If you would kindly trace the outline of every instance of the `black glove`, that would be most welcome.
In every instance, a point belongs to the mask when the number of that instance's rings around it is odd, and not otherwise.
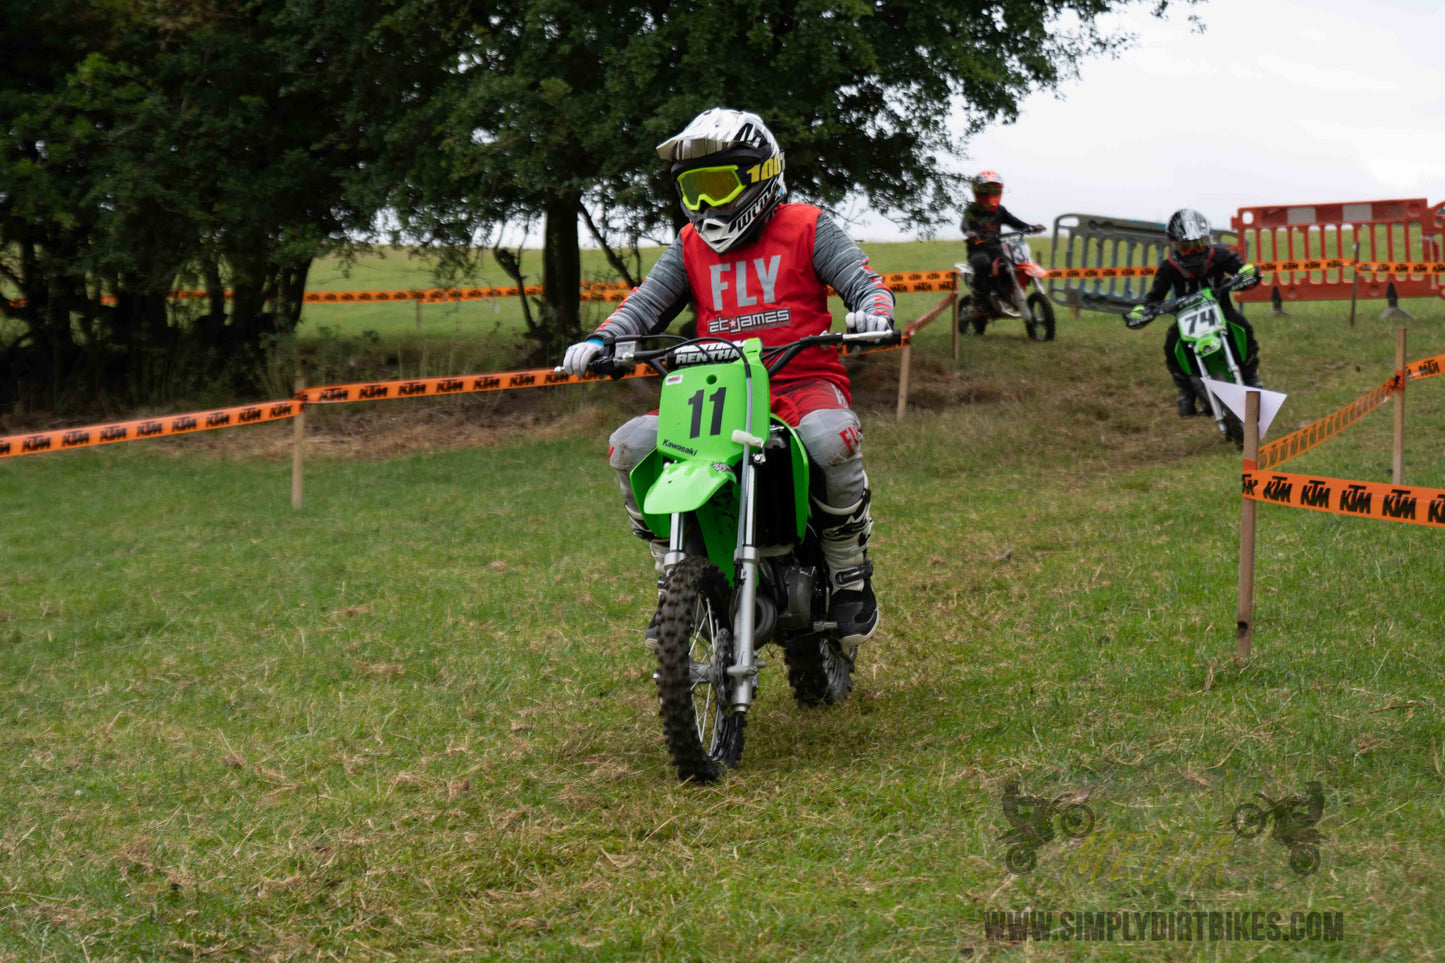
[[[1143,305],[1137,305],[1123,316],[1127,327],[1132,330],[1136,330],[1145,326],[1151,322],[1153,317],[1149,315]]]

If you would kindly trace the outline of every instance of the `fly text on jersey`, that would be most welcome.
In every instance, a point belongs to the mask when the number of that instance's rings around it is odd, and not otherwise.
[[[710,265],[709,270],[713,309],[720,312],[725,310],[724,293],[730,289],[733,295],[731,307],[741,308],[775,302],[775,285],[782,256],[774,254],[770,259],[756,258]]]

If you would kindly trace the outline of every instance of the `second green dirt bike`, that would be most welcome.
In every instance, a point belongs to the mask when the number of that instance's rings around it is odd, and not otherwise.
[[[815,335],[768,349],[757,339],[736,342],[702,339],[641,351],[636,342],[675,337],[620,338],[588,367],[592,373],[617,376],[644,362],[662,374],[657,446],[630,474],[632,486],[645,521],[656,537],[669,543],[658,606],[657,683],[665,740],[680,778],[710,783],[741,760],[747,714],[756,696],[762,662],[756,652],[770,641],[781,648],[793,696],[803,705],[835,704],[849,697],[856,650],[845,649],[828,617],[830,587],[817,535],[810,519],[811,470],[806,452],[792,428],[770,412],[769,378],[807,347],[899,343],[899,333],[889,332]]]
[[[1243,446],[1243,425],[1239,418],[1204,385],[1204,378],[1244,385],[1240,359],[1248,355],[1248,337],[1244,327],[1226,317],[1213,290],[1207,284],[1199,292],[1145,307],[1142,316],[1122,315],[1130,327],[1141,327],[1160,314],[1175,314],[1179,337],[1174,349],[1175,358],[1182,370],[1188,373],[1194,393],[1208,408],[1220,432],[1239,447]],[[1258,284],[1258,275],[1237,274],[1220,284],[1221,291],[1241,290]]]

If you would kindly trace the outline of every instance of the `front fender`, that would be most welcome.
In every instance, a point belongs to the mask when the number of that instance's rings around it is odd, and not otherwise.
[[[709,501],[718,490],[728,483],[738,484],[730,465],[695,461],[674,461],[664,465],[649,489],[642,504],[644,515],[670,516],[675,513],[694,511]]]

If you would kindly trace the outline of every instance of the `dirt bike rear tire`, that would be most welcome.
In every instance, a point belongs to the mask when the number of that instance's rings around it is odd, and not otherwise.
[[[1030,338],[1037,341],[1054,341],[1056,326],[1053,304],[1045,295],[1036,291],[1029,295],[1026,302],[1030,312],[1026,327]]]
[[[691,556],[674,566],[665,581],[659,606],[657,683],[665,741],[681,781],[712,782],[739,763],[744,745],[745,714],[733,712],[730,706],[731,679],[724,672],[731,664],[732,655],[729,587],[721,571],[708,558]]]
[[[836,641],[828,638],[817,638],[783,648],[789,683],[796,701],[801,705],[809,707],[833,705],[846,701],[853,687],[851,675],[853,664],[839,649]]]

